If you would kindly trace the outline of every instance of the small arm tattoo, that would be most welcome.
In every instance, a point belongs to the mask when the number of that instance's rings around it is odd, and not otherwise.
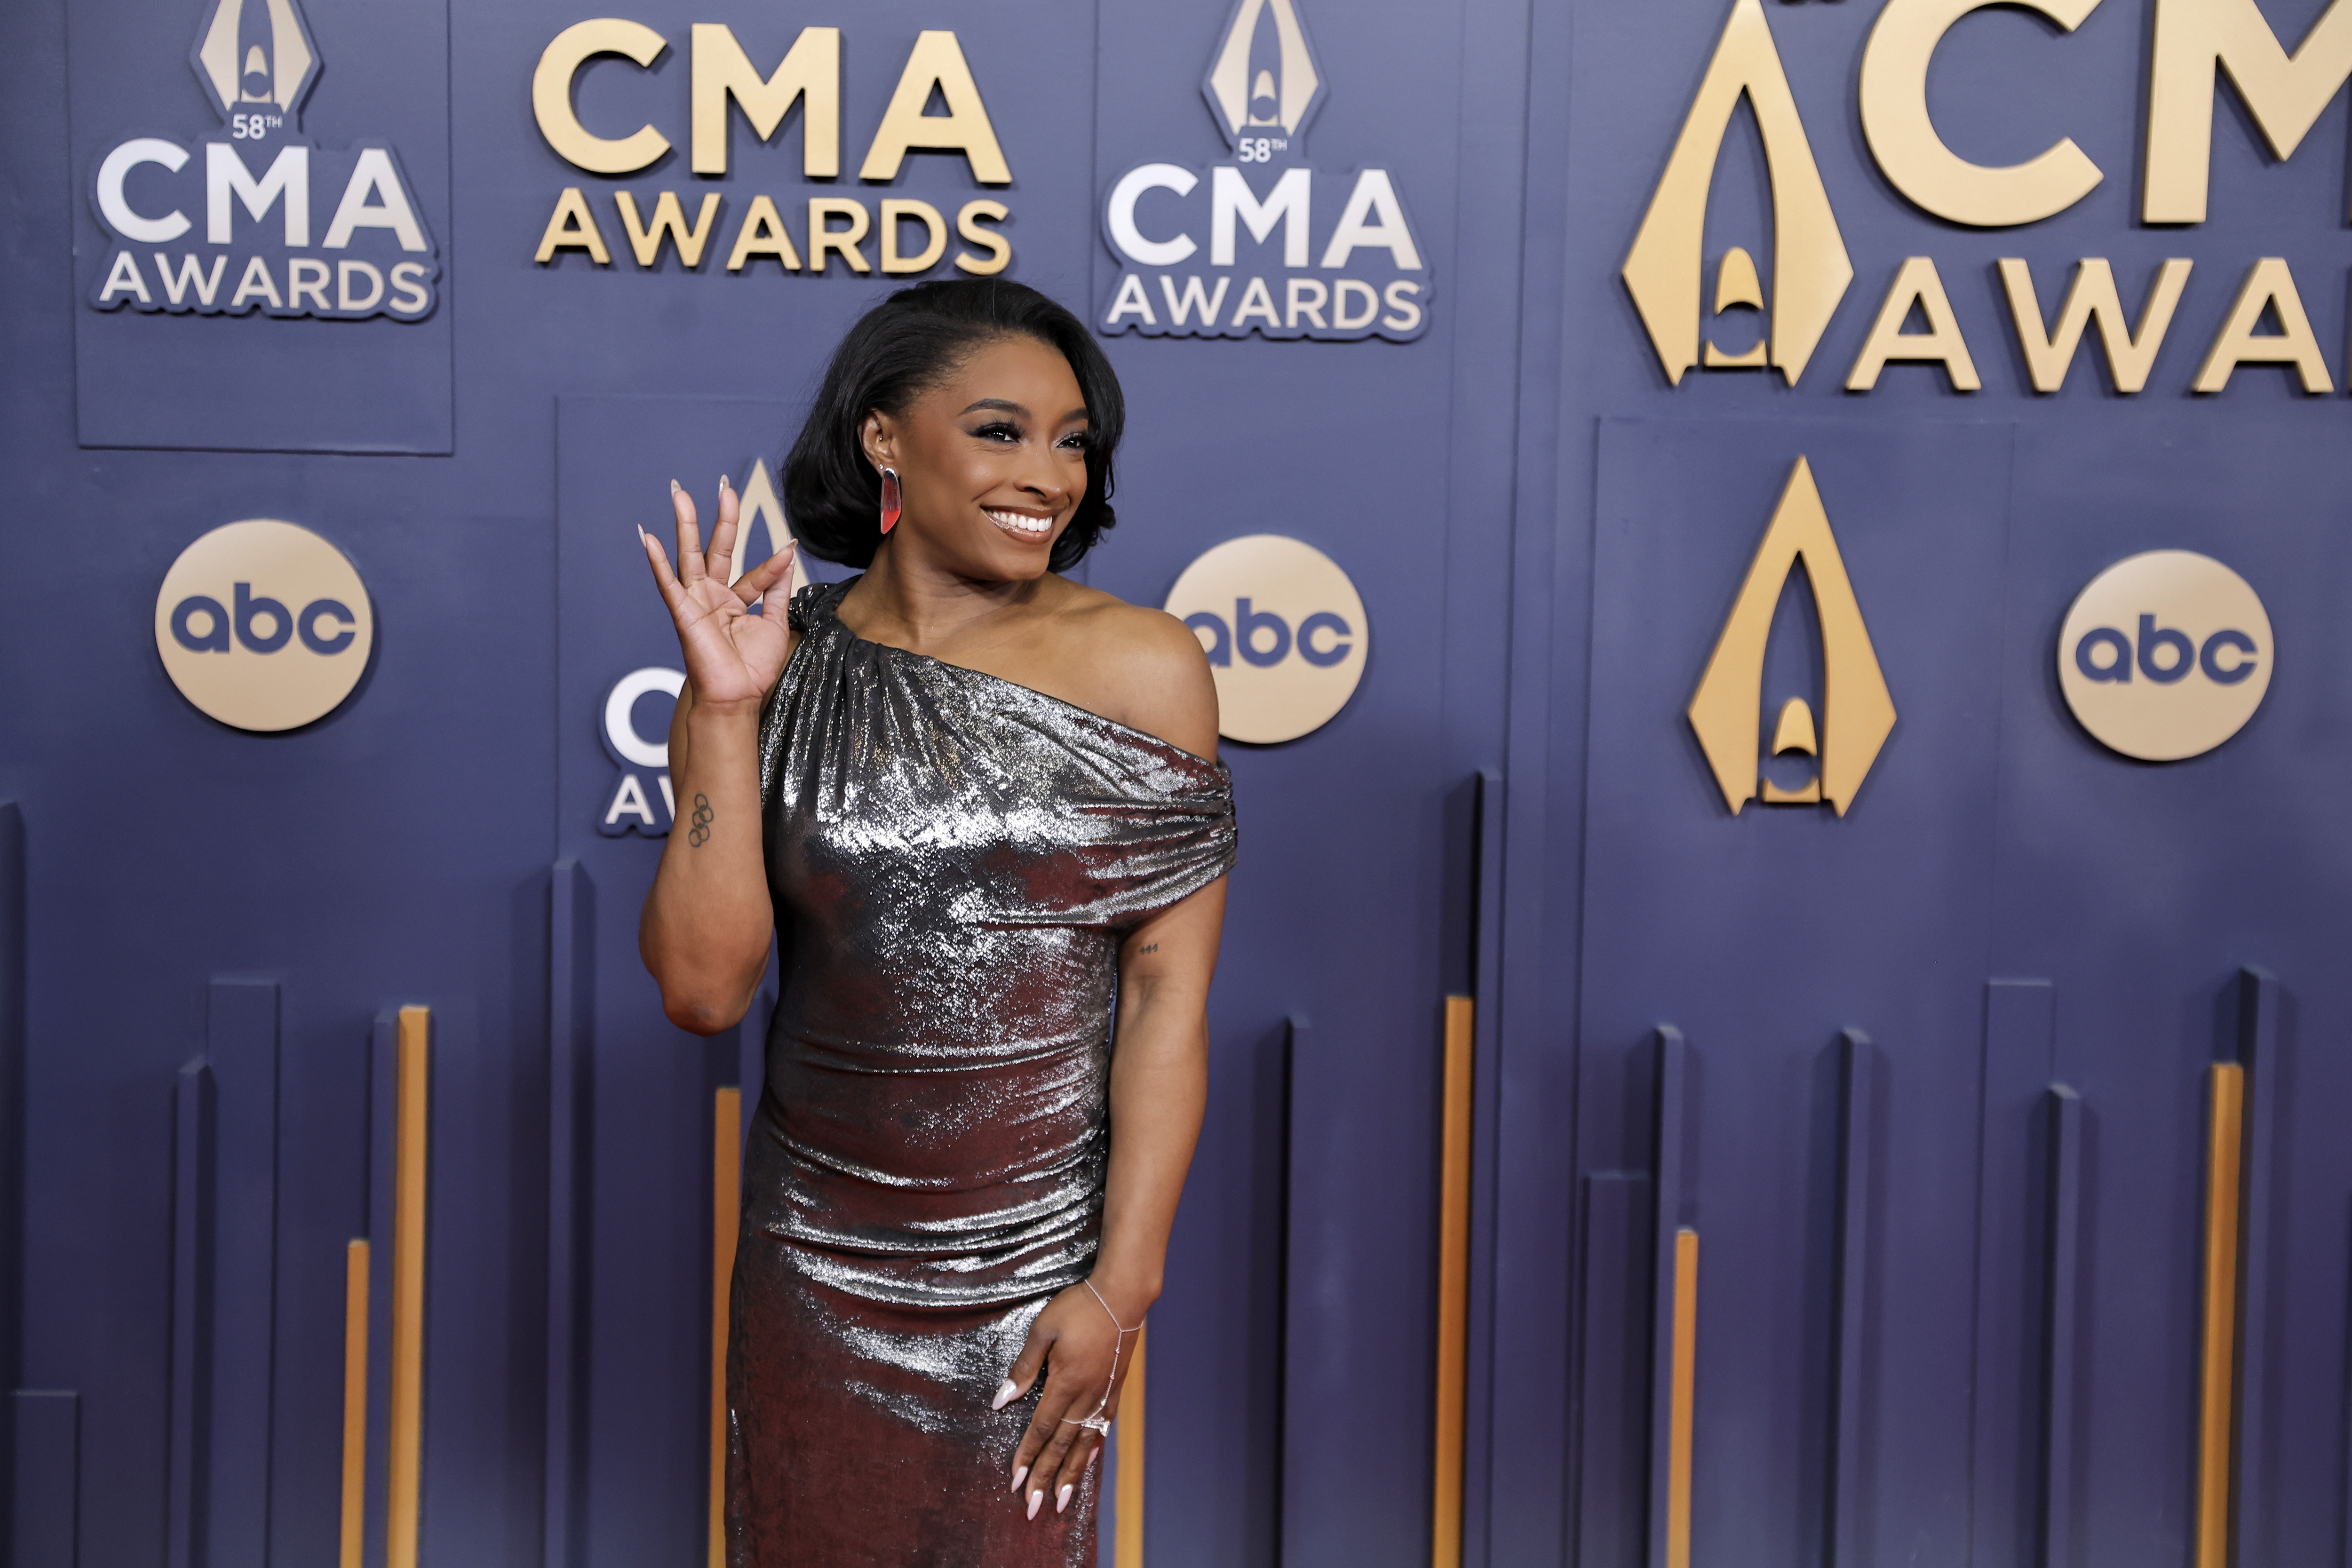
[[[1157,942],[1144,945],[1139,951],[1139,955],[1156,952],[1160,949],[1160,945]]]
[[[698,847],[709,838],[711,824],[715,819],[715,814],[710,806],[706,795],[698,793],[695,796],[688,840],[690,847]]]

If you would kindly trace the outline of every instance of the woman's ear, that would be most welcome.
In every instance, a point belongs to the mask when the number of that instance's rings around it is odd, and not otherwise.
[[[868,413],[861,426],[861,444],[869,463],[877,470],[884,467],[895,467],[897,462],[897,434],[888,417],[878,409]]]

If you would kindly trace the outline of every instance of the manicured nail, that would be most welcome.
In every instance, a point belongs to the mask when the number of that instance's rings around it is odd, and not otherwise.
[[[1057,1495],[1056,1509],[1057,1514],[1066,1510],[1074,1494],[1075,1483],[1066,1483],[1060,1489]]]
[[[1029,1473],[1030,1466],[1023,1465],[1014,1471],[1010,1490],[1016,1494],[1020,1491],[1023,1482]]]
[[[1026,1515],[1028,1519],[1034,1521],[1041,1508],[1045,1493],[1041,1489],[1031,1491]]]
[[[992,1400],[992,1410],[1000,1410],[1017,1396],[1019,1391],[1017,1384],[1008,1378],[1002,1383]]]
[[[1104,1447],[1098,1442],[1096,1447],[1089,1452],[1087,1461],[1087,1468],[1091,1469],[1096,1462],[1100,1457]]]
[[[728,475],[722,473],[719,481],[720,489],[724,491],[731,489],[731,483]]]
[[[646,537],[645,531],[641,525],[635,525],[637,533],[642,544]]]
[[[677,493],[682,488],[677,480],[674,479],[669,481],[671,492],[674,494]]]

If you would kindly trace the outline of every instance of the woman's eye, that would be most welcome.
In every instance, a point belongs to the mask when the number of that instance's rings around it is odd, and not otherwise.
[[[1010,423],[995,422],[982,426],[973,432],[975,437],[983,440],[1017,442],[1020,438],[1020,431]]]
[[[1063,449],[1083,452],[1088,448],[1090,443],[1087,435],[1083,432],[1074,432],[1062,439],[1058,444]]]

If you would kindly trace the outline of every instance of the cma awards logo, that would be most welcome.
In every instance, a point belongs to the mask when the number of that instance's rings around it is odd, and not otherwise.
[[[1365,166],[1350,176],[1324,176],[1305,162],[1305,128],[1328,90],[1296,0],[1238,0],[1211,58],[1202,89],[1210,113],[1232,150],[1233,161],[1201,168],[1153,162],[1127,171],[1113,182],[1103,210],[1104,237],[1121,265],[1097,321],[1102,331],[1161,335],[1411,341],[1426,330],[1432,283],[1423,252],[1389,169]]]
[[[1792,387],[1804,374],[1856,275],[1761,0],[1735,0],[1620,273],[1669,384],[1691,370],[1777,369]],[[2278,161],[2289,159],[2352,73],[2351,10],[2331,5],[2291,52],[2252,0],[2161,0],[2147,50],[2140,219],[2149,226],[2205,222],[2216,102],[2227,88]],[[2106,176],[2071,138],[2012,165],[1976,164],[1946,142],[1930,105],[1929,72],[1940,41],[1964,17],[2004,0],[1887,0],[1873,24],[1855,78],[1854,117],[1875,174],[1914,207],[1946,225],[1992,231],[2037,224],[2080,204]],[[1997,267],[2021,364],[2035,394],[2058,392],[2084,344],[2095,336],[2116,394],[2140,395],[2175,321],[2192,267],[2212,264],[2177,257],[2158,266],[2136,311],[2128,310],[2110,258],[2084,257],[2051,317],[2026,259],[2008,256]],[[2305,395],[2331,392],[2334,378],[2286,258],[2275,254],[2252,259],[2188,385],[2200,395],[2221,393],[2241,364],[2288,366]],[[1951,392],[1975,394],[1986,384],[1934,257],[1903,258],[1843,384],[1848,392],[1872,392],[1889,363],[1937,364]],[[1723,249],[1707,277],[1705,232],[1709,194],[1727,130],[1744,98],[1768,164],[1771,232],[1767,268],[1742,245]],[[2101,0],[2018,0],[2064,33],[2073,33]]]
[[[598,716],[600,738],[619,775],[596,820],[599,833],[616,837],[633,832],[654,837],[667,836],[677,812],[668,760],[667,722],[687,678],[676,668],[649,666],[627,672],[609,689]],[[733,550],[730,581],[766,555],[752,557],[749,547],[756,525],[762,532],[770,555],[793,539],[765,460],[757,460],[738,489],[740,522]],[[780,607],[812,581],[797,555],[790,577],[753,608],[762,615],[772,604]],[[698,826],[689,812],[689,829]]]
[[[300,108],[320,72],[321,58],[296,0],[214,0],[199,26],[189,60],[223,123],[219,132],[189,146],[167,137],[133,137],[106,151],[96,166],[90,189],[98,218],[115,242],[89,295],[96,309],[342,319],[423,320],[436,305],[437,254],[394,148],[376,141],[337,151],[317,147],[300,135]]]
[[[1753,798],[1769,805],[1830,805],[1839,816],[1845,815],[1896,721],[1895,711],[1848,574],[1806,458],[1799,458],[1685,713],[1728,807],[1736,815]],[[1822,678],[1819,710],[1804,696],[1790,696],[1780,707],[1768,747],[1762,730],[1766,653],[1781,593],[1800,563],[1805,569],[1819,625]],[[1779,784],[1765,771],[1786,757],[1810,773],[1801,784]]]

